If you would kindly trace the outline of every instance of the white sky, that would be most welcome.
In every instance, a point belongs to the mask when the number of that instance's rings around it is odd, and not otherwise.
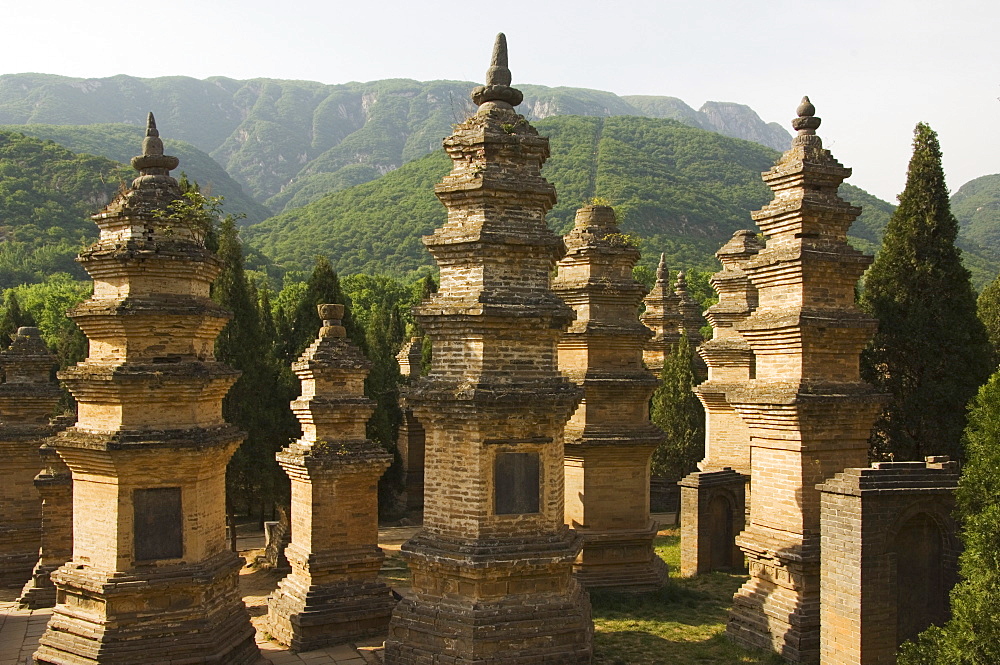
[[[636,2],[628,0],[537,0],[533,2],[491,2],[428,0],[303,0],[281,3],[258,0],[171,0],[167,3],[121,0],[2,0],[5,29],[0,37],[0,73],[40,72],[82,77],[187,75],[199,78],[220,75],[239,79],[265,77],[341,83],[389,78],[483,80],[495,32],[507,33],[514,83],[593,88],[621,94],[675,95],[696,109],[707,100],[747,103],[766,121],[789,122],[802,95],[808,94],[824,121],[819,133],[841,162],[855,170],[850,182],[892,202],[904,185],[913,127],[919,121],[928,122],[940,135],[948,182],[953,190],[975,177],[1000,171],[1000,3],[995,0],[705,0]]]

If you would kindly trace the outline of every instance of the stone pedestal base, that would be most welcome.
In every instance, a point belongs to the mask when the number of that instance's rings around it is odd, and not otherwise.
[[[784,542],[749,530],[736,539],[746,556],[751,578],[735,594],[726,633],[733,642],[749,647],[774,651],[791,663],[818,665],[820,641],[820,561],[819,542],[807,547],[792,541]]]
[[[267,630],[276,640],[298,651],[307,651],[385,633],[396,601],[387,585],[375,580],[384,554],[376,547],[366,548],[362,551],[341,553],[335,556],[320,557],[316,555],[297,556],[292,544],[287,552],[294,571],[282,581],[268,600]],[[360,579],[367,568],[370,572],[370,579]],[[347,575],[355,579],[344,579]]]
[[[677,483],[681,489],[681,575],[692,576],[717,570],[739,569],[743,567],[743,554],[736,545],[736,536],[743,531],[745,524],[746,483],[747,477],[727,467],[723,470],[692,473]]]
[[[402,546],[413,575],[413,594],[401,600],[394,611],[385,648],[385,665],[425,665],[437,662],[452,665],[589,665],[592,661],[593,630],[589,597],[571,574],[571,563],[579,549],[579,539],[513,544],[506,542],[475,546],[453,545],[421,533]]]
[[[243,562],[228,550],[198,565],[173,565],[113,574],[102,573],[72,561],[51,574],[60,599],[34,656],[34,665],[171,665],[185,663],[204,665],[266,665],[255,643],[255,632],[237,588],[237,574]]]
[[[583,539],[583,548],[573,565],[573,574],[586,589],[610,588],[626,592],[644,592],[660,588],[668,577],[668,566],[653,550],[653,541],[658,530],[655,521],[646,530],[618,530],[602,532],[583,529],[575,529]]]
[[[31,578],[25,585],[18,600],[20,608],[33,610],[52,607],[56,606],[56,588],[50,577],[51,573],[60,567],[52,565],[47,566],[40,563],[36,564]]]

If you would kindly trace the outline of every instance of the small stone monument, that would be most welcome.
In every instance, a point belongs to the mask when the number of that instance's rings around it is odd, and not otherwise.
[[[613,208],[606,206],[586,206],[577,211],[574,229],[563,238],[568,251],[559,263],[553,289],[578,315],[558,344],[560,371],[584,390],[584,397],[565,429],[566,523],[583,537],[584,546],[574,565],[574,573],[586,588],[613,588],[626,591],[643,591],[658,588],[666,578],[667,567],[652,548],[657,526],[650,518],[650,456],[664,438],[663,432],[649,421],[649,400],[658,380],[643,364],[643,345],[652,334],[636,317],[645,288],[632,278],[632,269],[640,255],[619,231]]]
[[[816,487],[821,495],[821,560],[820,583],[821,617],[820,649],[822,665],[895,665],[897,648],[906,640],[913,640],[930,625],[942,625],[949,619],[949,592],[958,579],[958,557],[961,547],[957,537],[957,526],[953,518],[959,466],[943,456],[926,458],[924,462],[879,462],[868,468],[849,468]]]
[[[42,521],[41,544],[31,578],[24,587],[18,600],[20,607],[31,609],[53,607],[56,603],[56,589],[50,578],[52,572],[70,560],[72,553],[73,494],[71,473],[51,444],[43,444],[38,451],[45,468],[34,478],[34,485],[42,500]],[[71,424],[66,422],[60,429]]]
[[[21,327],[16,333],[9,348],[0,353],[0,362],[5,378],[0,387],[0,479],[0,587],[21,588],[30,577],[38,558],[42,535],[41,501],[34,488],[34,479],[39,469],[38,450],[44,439],[57,431],[50,421],[62,393],[51,377],[57,361],[44,344],[39,329],[34,327]]]
[[[392,462],[392,456],[365,436],[366,423],[375,407],[364,395],[364,382],[371,364],[349,340],[341,323],[345,307],[339,303],[318,305],[323,325],[316,340],[291,367],[302,383],[302,394],[291,406],[302,427],[303,436],[276,454],[291,481],[292,541],[284,551],[292,570],[268,599],[267,631],[277,640],[301,652],[384,633],[395,601],[388,587],[376,579],[385,555],[378,546],[378,480]]]

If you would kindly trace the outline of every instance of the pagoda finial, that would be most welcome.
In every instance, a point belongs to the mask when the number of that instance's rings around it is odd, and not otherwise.
[[[519,105],[523,99],[522,93],[515,88],[510,87],[512,76],[508,66],[508,52],[505,33],[498,33],[494,45],[490,66],[487,71],[485,86],[477,86],[472,93],[472,99],[480,107],[488,103],[492,102],[502,107],[507,106],[511,107]]]
[[[800,104],[796,110],[798,117],[792,120],[792,127],[797,130],[799,136],[811,135],[815,135],[817,129],[821,123],[821,119],[815,116],[815,108],[808,96],[804,96]]]
[[[684,270],[680,270],[678,273],[677,278],[675,285],[675,293],[679,295],[687,293],[687,289],[686,274]]]
[[[154,120],[153,112],[149,112],[147,119],[147,125],[145,137],[142,144],[142,155],[132,158],[131,165],[141,173],[132,186],[138,186],[141,179],[145,176],[169,176],[169,172],[180,164],[177,157],[164,155],[164,147]]]
[[[656,273],[656,277],[657,281],[666,281],[668,277],[667,276],[667,268],[665,258],[665,253],[661,253]]]

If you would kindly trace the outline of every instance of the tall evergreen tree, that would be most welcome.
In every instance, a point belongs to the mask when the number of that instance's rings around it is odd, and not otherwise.
[[[899,665],[993,665],[1000,662],[1000,574],[1000,446],[996,445],[1000,437],[1000,372],[996,372],[979,391],[971,406],[965,440],[967,459],[957,492],[958,516],[963,524],[962,538],[965,548],[960,558],[960,582],[951,592],[951,618],[943,627],[933,627],[921,634],[916,644],[907,643],[900,650]]]
[[[246,431],[247,438],[231,459],[227,472],[227,482],[231,500],[239,499],[239,503],[248,508],[256,508],[260,517],[277,502],[284,501],[288,494],[287,479],[273,456],[289,439],[286,395],[277,392],[278,368],[272,352],[272,341],[264,335],[255,289],[249,282],[244,271],[244,258],[234,218],[226,217],[220,225],[218,255],[224,266],[213,287],[213,298],[233,315],[218,337],[216,343],[217,358],[242,372],[223,402],[223,416]]]
[[[674,348],[673,352],[665,358],[659,385],[651,397],[650,418],[666,435],[666,439],[653,453],[651,470],[653,474],[671,480],[678,480],[695,469],[698,462],[704,456],[705,418],[704,409],[693,391],[695,380],[693,369],[693,351],[686,337],[682,336]]]
[[[985,329],[976,314],[976,299],[967,270],[961,265],[959,249],[954,245],[959,226],[950,209],[937,135],[923,122],[916,127],[906,186],[899,199],[899,206],[888,223],[880,252],[866,276],[861,305],[879,320],[878,330],[862,357],[862,376],[892,397],[875,425],[870,439],[874,457],[892,456],[898,460],[919,459],[928,454],[948,454],[959,460],[963,457],[960,437],[966,421],[965,406],[992,371],[992,355]]]

